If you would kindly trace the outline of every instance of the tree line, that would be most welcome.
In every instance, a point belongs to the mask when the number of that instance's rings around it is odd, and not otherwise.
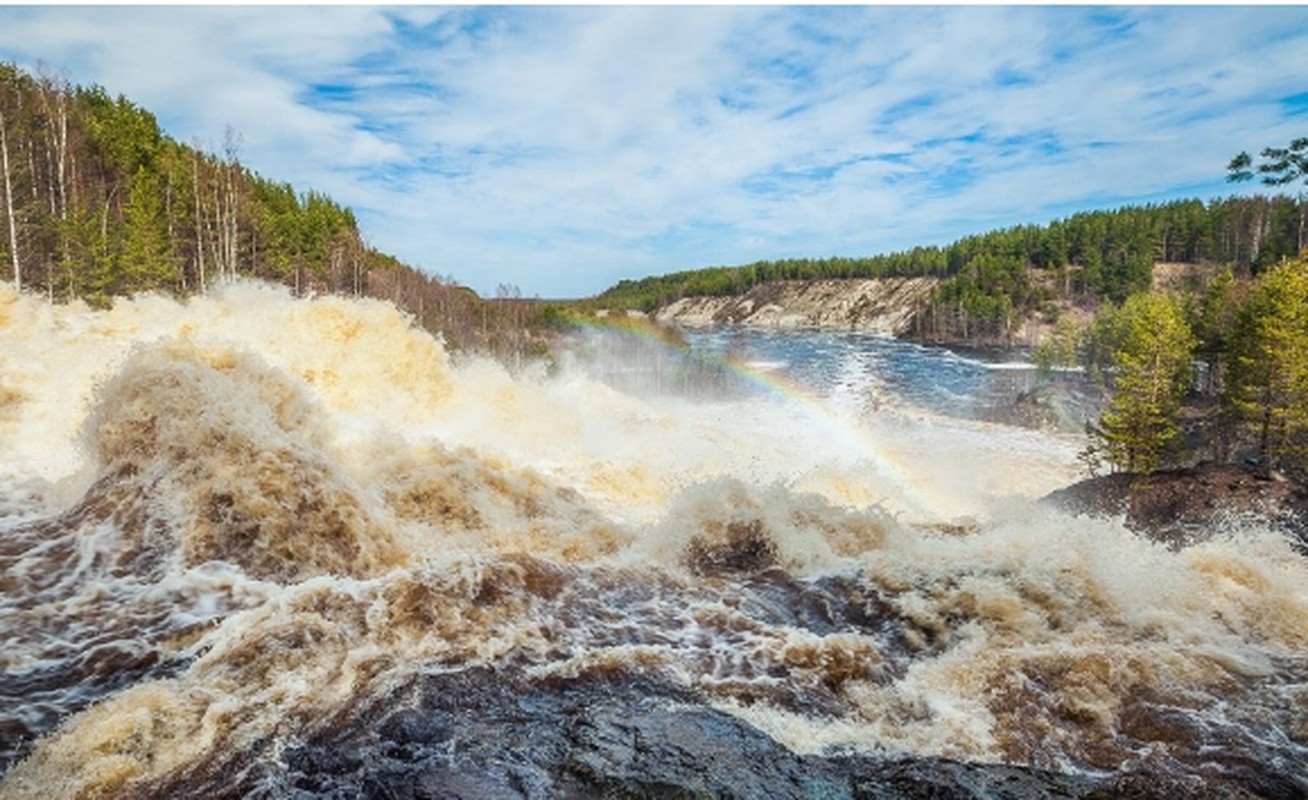
[[[944,247],[927,247],[867,258],[794,259],[688,271],[621,282],[595,298],[596,306],[651,310],[684,296],[738,294],[767,281],[930,276],[941,279],[927,304],[916,314],[918,337],[1002,341],[1015,325],[1039,314],[1057,323],[1033,353],[1046,377],[1054,367],[1082,367],[1110,392],[1100,418],[1087,424],[1088,444],[1081,456],[1092,473],[1103,467],[1140,473],[1180,465],[1199,456],[1225,460],[1245,454],[1268,470],[1308,468],[1308,222],[1308,201],[1302,193],[1174,202],[1079,213],[1044,225],[1023,225],[966,237]],[[1257,161],[1244,151],[1228,163],[1228,180],[1239,183],[1256,179],[1273,188],[1308,180],[1308,138],[1297,138],[1286,147],[1265,147]],[[1156,264],[1217,265],[1212,279],[1159,291],[1152,286]],[[1076,306],[1094,315],[1090,318],[1061,312]]]
[[[164,135],[153,114],[120,95],[113,98],[100,86],[80,87],[50,76],[31,76],[11,64],[0,64],[0,161],[6,234],[3,245],[14,284],[61,302],[79,297],[95,304],[107,304],[112,297],[145,291],[204,291],[210,283],[241,274],[299,285],[360,290],[368,255],[351,211],[318,192],[296,193],[292,187],[249,172],[238,161],[239,138],[229,129],[221,155],[210,154]]]
[[[1056,300],[1092,307],[1105,300],[1116,303],[1149,286],[1154,263],[1165,262],[1232,264],[1241,274],[1250,275],[1287,257],[1296,257],[1308,241],[1308,200],[1282,195],[1195,199],[1078,213],[1045,225],[1022,225],[965,237],[945,246],[923,246],[884,255],[762,261],[735,267],[712,267],[621,281],[595,298],[597,307],[651,311],[685,296],[740,294],[761,283],[780,280],[932,276],[941,279],[928,307],[920,310],[918,334],[926,338],[1002,338],[1022,318]]]
[[[1082,364],[1113,391],[1107,408],[1090,430],[1087,464],[1144,472],[1185,460],[1182,412],[1204,398],[1217,400],[1205,448],[1222,459],[1244,446],[1269,468],[1308,467],[1308,200],[1281,195],[1192,200],[1080,213],[1045,225],[1023,225],[963,238],[949,245],[860,258],[788,259],[695,270],[622,282],[593,299],[567,305],[525,299],[514,285],[500,285],[495,298],[482,298],[453,279],[428,275],[366,245],[351,211],[325,195],[253,174],[239,162],[239,138],[229,130],[220,156],[177,142],[162,132],[154,115],[125,98],[0,63],[0,268],[18,288],[62,302],[78,299],[104,307],[120,296],[149,291],[186,295],[239,275],[281,282],[297,293],[330,292],[389,299],[457,350],[488,352],[510,364],[547,352],[547,330],[565,325],[570,311],[601,307],[650,310],[683,296],[735,294],[769,281],[933,275],[941,282],[919,317],[920,335],[1000,337],[1024,316],[1069,304],[1095,311],[1088,325],[1067,314],[1034,353],[1042,366]],[[1259,162],[1243,152],[1227,165],[1232,180],[1282,186],[1308,177],[1308,139],[1296,139],[1286,148],[1265,148]],[[1225,265],[1216,278],[1175,295],[1149,291],[1157,262]]]
[[[107,306],[117,297],[152,291],[187,296],[239,275],[283,283],[297,294],[332,293],[386,298],[410,312],[423,325],[442,334],[449,346],[511,355],[540,349],[539,337],[521,333],[533,322],[536,305],[516,295],[496,301],[481,298],[451,278],[431,277],[365,244],[353,212],[319,191],[298,192],[292,185],[253,173],[239,162],[240,137],[229,128],[218,155],[166,136],[153,114],[121,95],[114,97],[101,86],[78,87],[55,75],[29,73],[10,63],[0,63],[0,273],[21,290],[44,295],[53,303],[81,299],[94,306]]]

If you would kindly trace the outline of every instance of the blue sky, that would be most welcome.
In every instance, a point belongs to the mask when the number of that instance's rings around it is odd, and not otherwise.
[[[427,271],[456,279],[486,295],[509,283],[528,296],[567,297],[595,294],[623,277],[789,256],[868,255],[950,240],[992,228],[1053,219],[1080,210],[1238,191],[1222,180],[1230,156],[1308,135],[1308,6],[641,6],[332,6],[0,6],[0,58],[33,69],[38,63],[78,84],[98,83],[152,110],[169,136],[218,152],[228,125],[239,134],[241,161],[264,176],[325,192],[354,209],[370,244]]]

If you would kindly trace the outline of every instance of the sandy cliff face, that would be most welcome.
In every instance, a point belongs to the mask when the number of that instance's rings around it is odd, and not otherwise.
[[[815,327],[866,330],[895,335],[905,334],[910,328],[915,310],[928,299],[938,280],[928,277],[909,278],[859,279],[773,282],[756,286],[743,295],[727,297],[686,297],[660,309],[656,315],[658,321],[693,326],[706,326],[718,324],[737,324],[789,328]]]

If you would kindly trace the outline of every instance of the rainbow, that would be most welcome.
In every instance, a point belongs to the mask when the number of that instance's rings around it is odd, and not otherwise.
[[[800,411],[809,419],[855,447],[881,478],[890,483],[916,511],[936,517],[938,509],[949,505],[928,495],[923,479],[907,466],[906,460],[874,438],[871,431],[857,420],[836,412],[828,401],[778,370],[746,362],[728,355],[694,355],[707,366],[723,369],[766,395],[780,399]],[[677,330],[659,325],[644,317],[629,316],[607,317],[572,315],[569,320],[575,327],[635,337],[665,349],[670,353],[684,355],[689,352],[689,345]]]

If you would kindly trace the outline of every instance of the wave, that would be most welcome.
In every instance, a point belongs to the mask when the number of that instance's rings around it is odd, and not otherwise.
[[[1135,536],[1118,522],[1067,517],[1031,502],[1075,473],[1073,443],[1033,432],[891,411],[836,422],[805,405],[752,396],[701,401],[620,393],[578,370],[509,372],[489,360],[457,359],[387,303],[330,297],[299,299],[264,285],[236,284],[185,303],[154,297],[121,302],[110,311],[54,306],[0,289],[0,497],[0,721],[7,765],[0,797],[289,794],[295,746],[346,730],[361,731],[426,676],[512,673],[533,687],[646,676],[759,729],[794,753],[902,753],[1084,772],[1145,768],[1193,778],[1258,768],[1294,776],[1306,760],[1303,650],[1308,644],[1308,566],[1279,535],[1250,523],[1177,551]]]

